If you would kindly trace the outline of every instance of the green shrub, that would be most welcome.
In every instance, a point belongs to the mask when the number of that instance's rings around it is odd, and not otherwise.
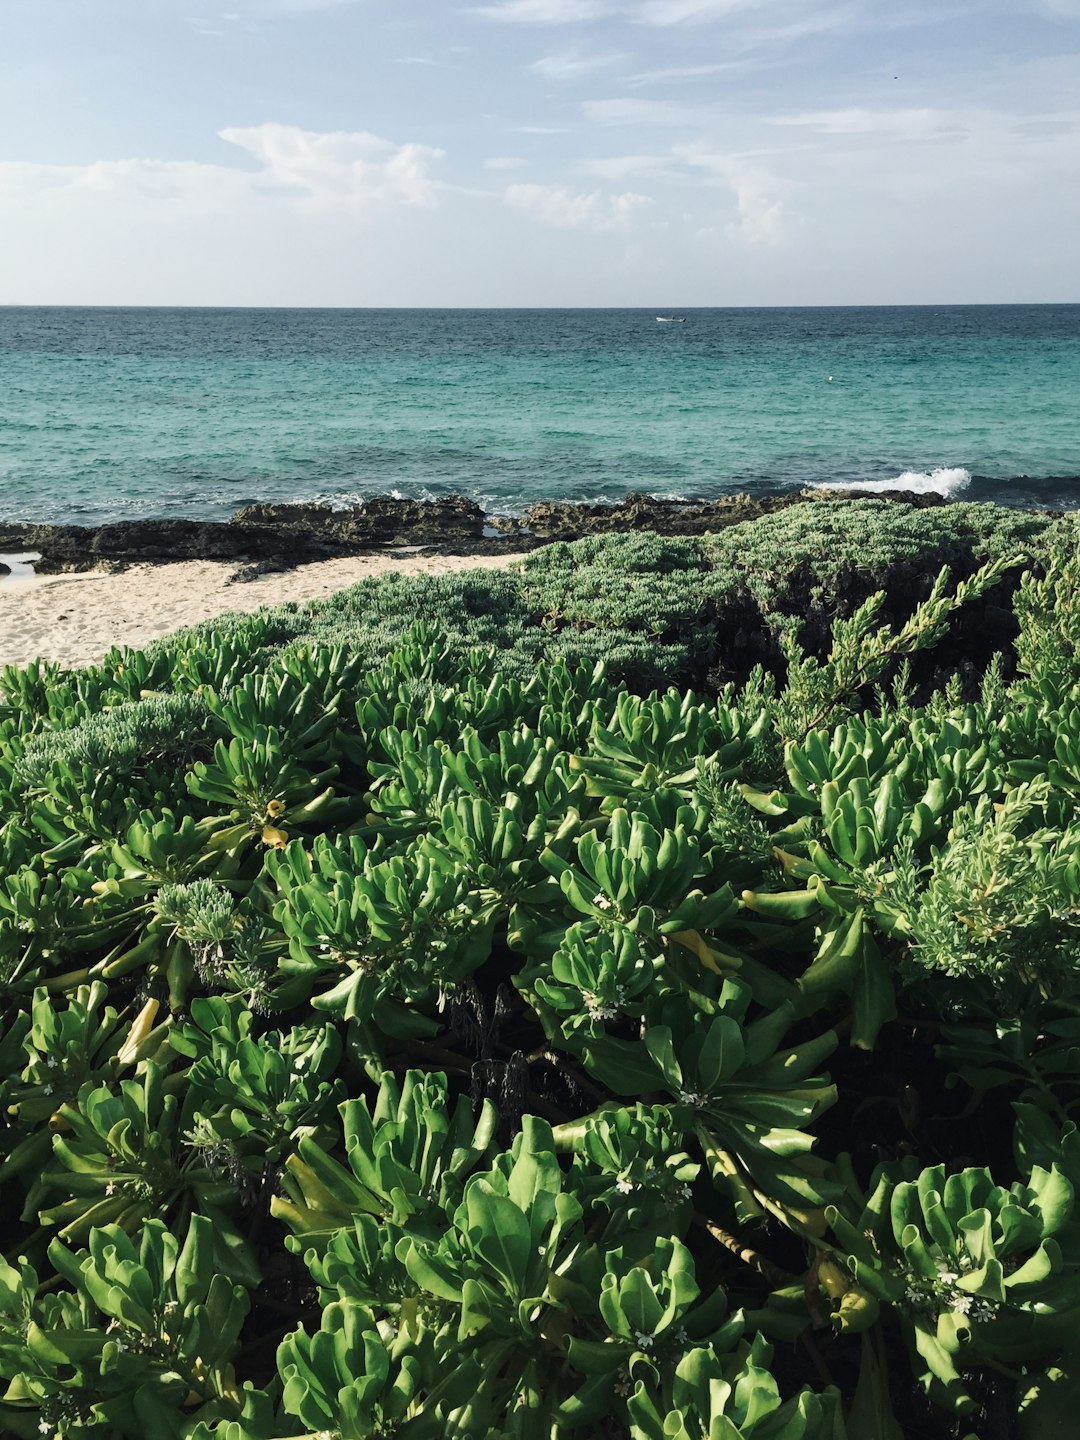
[[[326,603],[228,619],[71,675],[38,666],[0,680],[0,1184],[9,1219],[0,1279],[0,1429],[12,1436],[455,1440],[887,1440],[1062,1433],[1078,1394],[1080,1107],[1080,653],[1074,528],[977,505],[913,512],[873,502],[805,506],[698,541],[633,536],[548,547],[514,574],[368,582]],[[1019,673],[977,652],[981,686],[924,688],[950,643],[997,609],[1009,619]]]

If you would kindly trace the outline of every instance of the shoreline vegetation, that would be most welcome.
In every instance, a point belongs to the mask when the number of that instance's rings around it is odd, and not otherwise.
[[[677,501],[631,492],[619,503],[542,502],[530,506],[521,517],[488,516],[477,502],[456,494],[442,499],[412,500],[378,496],[351,508],[334,508],[325,504],[257,504],[240,508],[227,522],[153,518],[86,527],[73,524],[0,522],[0,554],[38,553],[37,574],[54,574],[106,566],[186,560],[232,560],[244,567],[238,577],[392,547],[421,545],[439,554],[463,556],[509,553],[558,540],[572,541],[590,535],[646,531],[672,535],[701,535],[806,503],[835,503],[869,494],[855,490],[806,489],[762,497],[734,493],[707,501]],[[898,490],[883,497],[918,508],[944,506],[945,498],[937,494]]]
[[[525,556],[554,543],[622,535],[705,537],[739,527],[798,508],[806,517],[794,527],[813,549],[818,535],[837,528],[830,516],[858,498],[913,511],[944,511],[950,502],[935,493],[891,492],[884,495],[814,489],[763,497],[734,494],[703,503],[664,500],[631,492],[619,504],[537,503],[519,518],[487,517],[477,504],[457,495],[438,502],[378,498],[346,511],[323,505],[256,505],[237,512],[229,522],[151,519],[89,527],[45,524],[0,524],[0,562],[6,554],[18,573],[5,581],[6,566],[0,563],[0,664],[45,659],[71,666],[96,663],[116,644],[138,648],[177,629],[267,605],[316,602],[353,585],[395,573],[421,577],[449,574],[459,570],[515,567]],[[1021,512],[1002,507],[1002,515],[1028,513],[1047,521],[1062,511]],[[999,507],[985,504],[957,512],[994,515]],[[926,519],[912,518],[920,535],[929,536]],[[737,572],[742,563],[730,545],[727,559]],[[35,555],[32,581],[21,559]],[[797,550],[788,550],[793,565],[802,563]]]
[[[407,577],[437,576],[465,569],[505,568],[521,557],[518,551],[499,556],[458,557],[419,550],[391,549],[304,563],[285,571],[241,568],[245,583],[238,583],[236,561],[174,560],[117,565],[0,582],[0,663],[26,664],[38,658],[70,667],[99,663],[114,646],[139,649],[180,629],[210,622],[227,614],[246,613],[287,603],[302,605],[324,599],[364,581],[391,573]]]
[[[227,593],[280,583],[282,603],[218,617],[74,670],[46,661],[0,668],[0,1177],[9,1222],[0,1267],[0,1431],[23,1440],[279,1440],[300,1435],[393,1440],[1051,1440],[1071,1433],[1080,1399],[1080,517],[976,504],[815,496],[697,533],[622,532],[547,536],[517,562],[423,574],[379,573],[325,597],[288,600],[287,577],[267,572]],[[121,585],[130,575],[60,575],[3,587],[5,605],[39,585]],[[290,560],[288,519],[271,550],[183,565]],[[86,562],[59,538],[51,565]],[[119,556],[108,534],[91,553]]]

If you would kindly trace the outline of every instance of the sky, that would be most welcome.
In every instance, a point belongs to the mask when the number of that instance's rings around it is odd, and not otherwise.
[[[0,304],[651,306],[1080,301],[1080,0],[475,0],[2,0],[0,7]]]

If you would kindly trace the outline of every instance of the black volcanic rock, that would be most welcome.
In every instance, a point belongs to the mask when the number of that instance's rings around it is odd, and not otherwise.
[[[40,551],[42,559],[34,566],[39,575],[91,569],[99,565],[191,559],[244,559],[261,557],[276,551],[281,543],[273,531],[250,527],[234,527],[225,524],[174,519],[129,521],[94,527],[67,525],[36,525],[10,526],[0,529],[0,546]]]
[[[240,566],[225,579],[224,584],[229,585],[240,583],[250,583],[268,574],[279,573],[290,568],[282,559],[264,558],[249,562]]]
[[[470,546],[483,540],[485,520],[481,507],[463,496],[428,502],[376,498],[350,510],[336,511],[321,505],[254,505],[240,510],[227,522],[206,522],[178,519],[149,519],[120,522],[98,526],[14,524],[0,525],[0,548],[7,550],[38,550],[43,557],[36,567],[40,574],[89,569],[100,565],[192,559],[236,560],[251,564],[262,562],[280,568],[397,543]]]
[[[244,507],[233,515],[230,524],[272,527],[275,531],[321,540],[331,545],[354,546],[375,543],[431,543],[455,539],[482,538],[486,519],[480,506],[466,497],[454,495],[441,499],[422,501],[376,497],[349,509],[337,510],[318,504],[261,504]]]
[[[814,490],[757,498],[739,494],[701,502],[665,501],[634,492],[612,505],[546,502],[533,505],[522,518],[487,520],[479,505],[460,495],[427,502],[378,497],[344,511],[318,504],[258,504],[239,509],[227,523],[175,519],[145,519],[88,527],[69,525],[0,524],[0,551],[39,551],[42,557],[35,567],[40,574],[124,566],[131,563],[202,559],[235,561],[242,567],[260,566],[258,573],[404,543],[464,556],[530,549],[552,540],[571,540],[588,535],[650,530],[669,535],[699,535],[801,503],[824,504],[868,496],[854,489],[842,491]],[[942,496],[898,491],[873,496],[921,508],[944,504]],[[500,536],[484,534],[488,522]]]
[[[798,503],[827,503],[858,498],[870,498],[870,491],[808,489],[799,492],[754,498],[747,494],[729,495],[705,502],[666,500],[630,491],[623,501],[612,504],[582,504],[571,502],[542,502],[533,506],[519,519],[496,519],[491,523],[503,533],[523,531],[552,540],[573,540],[587,535],[651,530],[670,535],[699,535],[758,518]],[[945,504],[943,496],[897,491],[883,493],[874,491],[872,498],[883,498],[923,508]]]
[[[257,503],[238,509],[230,518],[230,524],[243,525],[272,526],[276,528],[297,528],[310,532],[319,531],[337,514],[330,505],[320,503],[296,504]]]

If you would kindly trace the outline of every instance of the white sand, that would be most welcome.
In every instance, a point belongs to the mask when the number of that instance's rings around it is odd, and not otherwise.
[[[501,569],[524,557],[517,555],[463,557],[413,553],[399,550],[325,561],[230,586],[225,583],[240,562],[194,561],[135,565],[118,574],[87,572],[0,581],[0,663],[24,664],[36,658],[50,659],[71,667],[98,662],[114,643],[137,648],[176,630],[228,612],[252,612],[262,606],[324,597],[366,578],[392,572],[432,575],[468,569]]]

